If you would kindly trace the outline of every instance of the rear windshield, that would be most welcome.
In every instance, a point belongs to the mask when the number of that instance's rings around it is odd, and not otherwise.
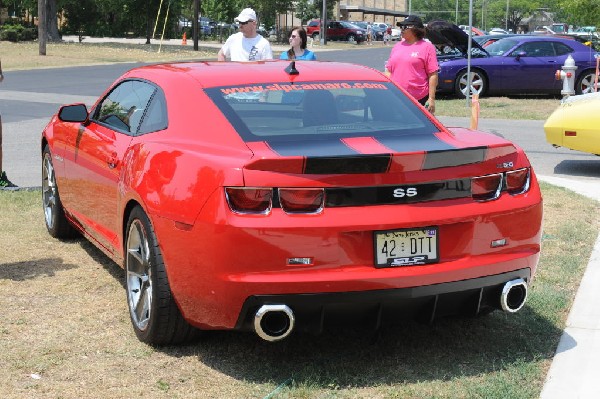
[[[425,115],[423,111],[413,103],[393,83],[377,82],[344,82],[277,83],[243,86],[222,87],[207,89],[207,93],[220,109],[245,141],[301,140],[305,139],[357,137],[363,136],[432,134],[439,130]]]

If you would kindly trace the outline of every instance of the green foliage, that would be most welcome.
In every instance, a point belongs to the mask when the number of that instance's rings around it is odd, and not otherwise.
[[[327,18],[330,20],[338,20],[337,16],[334,15],[333,10],[335,2],[336,1],[330,0],[326,1],[327,11]],[[314,5],[317,12],[320,17],[322,15],[323,1],[324,0],[314,0]]]
[[[7,30],[2,30],[0,33],[0,40],[4,41],[17,42],[18,40],[18,33],[16,30],[12,29],[5,29]]]
[[[473,17],[473,26],[479,27],[485,29],[490,29],[494,27],[507,27],[514,31],[523,18],[531,16],[534,11],[546,4],[555,0],[547,0],[542,5],[543,0],[474,0],[472,13]],[[467,25],[469,21],[469,3],[462,1],[457,3],[455,0],[412,0],[412,13],[424,16],[424,21],[427,22],[434,20],[444,20],[461,25]],[[508,5],[508,24],[506,23],[507,11],[507,3]],[[456,9],[458,4],[458,14]]]
[[[297,17],[301,20],[303,25],[312,19],[317,18],[320,13],[316,9],[313,3],[309,3],[308,0],[299,0],[296,4],[295,13],[296,17]]]
[[[37,38],[37,28],[26,27],[20,24],[6,24],[1,27],[0,34],[0,40],[5,41],[15,42],[24,41],[31,41]]]
[[[565,16],[565,22],[578,26],[593,26],[600,27],[600,3],[596,0],[558,0],[558,8],[563,11],[561,14]]]

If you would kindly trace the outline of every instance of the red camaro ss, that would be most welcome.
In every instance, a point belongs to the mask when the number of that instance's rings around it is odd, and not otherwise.
[[[448,129],[386,77],[371,68],[340,63],[266,61],[254,63],[199,62],[147,66],[131,70],[118,79],[89,111],[82,103],[62,107],[45,128],[41,140],[43,167],[43,204],[48,232],[59,239],[81,233],[126,270],[127,300],[133,327],[139,339],[150,344],[170,344],[189,340],[201,330],[220,329],[252,330],[268,341],[282,340],[294,330],[318,332],[341,321],[378,326],[411,317],[429,322],[444,315],[485,313],[494,308],[516,313],[524,304],[540,255],[542,200],[536,177],[523,150],[497,136],[460,128]]]

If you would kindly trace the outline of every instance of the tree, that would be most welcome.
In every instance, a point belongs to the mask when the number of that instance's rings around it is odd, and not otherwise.
[[[304,25],[310,20],[318,17],[320,13],[316,9],[313,3],[309,3],[308,0],[299,0],[296,5],[295,13],[296,17],[300,19],[302,24]]]
[[[333,20],[337,19],[337,16],[334,16],[333,13],[335,2],[334,0],[328,0],[326,6],[327,4],[327,14],[328,20]],[[322,18],[323,0],[314,0],[314,6],[317,11],[318,15]]]
[[[561,9],[567,23],[576,25],[577,26],[600,26],[600,3],[596,0],[559,0],[559,9]]]

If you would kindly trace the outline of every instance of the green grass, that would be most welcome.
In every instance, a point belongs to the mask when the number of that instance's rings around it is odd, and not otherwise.
[[[0,390],[5,398],[38,397],[95,397],[128,398],[142,395],[148,398],[316,398],[538,398],[568,313],[600,226],[600,204],[558,187],[542,184],[545,212],[542,254],[528,303],[522,311],[512,316],[498,311],[478,319],[456,318],[440,320],[431,326],[414,323],[383,329],[377,336],[357,329],[329,332],[316,336],[297,333],[279,343],[266,343],[250,333],[212,332],[193,345],[175,347],[155,348],[140,343],[133,332],[128,317],[123,286],[124,272],[85,240],[57,241],[48,236],[44,226],[39,192],[0,192],[0,240],[4,254],[0,263],[0,308],[4,312],[0,333],[0,363],[3,373]],[[30,374],[39,374],[41,379],[33,379]]]
[[[523,119],[528,120],[546,120],[557,107],[560,103],[560,98],[556,97],[542,96],[537,97],[533,96],[516,96],[512,97],[484,97],[479,100],[480,111],[479,118],[519,120]],[[436,102],[436,116],[466,117],[471,118],[471,110],[470,103],[467,103],[466,99],[461,99],[450,96],[440,96]]]

